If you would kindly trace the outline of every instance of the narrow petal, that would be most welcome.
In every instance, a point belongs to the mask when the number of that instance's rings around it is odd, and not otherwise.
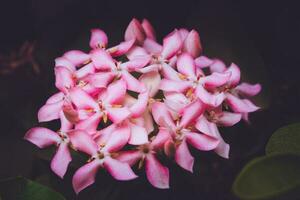
[[[177,71],[171,66],[165,63],[163,63],[162,66],[162,73],[164,77],[164,78],[172,80],[182,81],[181,80]]]
[[[129,164],[119,161],[108,156],[107,156],[104,161],[104,167],[112,176],[114,178],[117,180],[125,181],[126,180],[131,180],[137,178],[137,175],[134,173],[129,165]]]
[[[55,74],[55,79],[56,77],[55,85],[59,90],[63,92],[67,92],[68,89],[73,87],[75,83],[74,84],[73,76],[72,72],[68,69],[64,67],[56,67],[54,68]]]
[[[135,41],[133,38],[132,40],[130,40],[122,42],[116,46],[112,47],[107,50],[110,54],[111,56],[115,57],[120,56],[127,53],[131,48],[133,45]]]
[[[127,143],[130,137],[130,127],[126,125],[123,125],[116,127],[112,133],[111,134],[105,145],[102,150],[104,151],[111,152],[115,152],[123,148]]]
[[[59,102],[48,104],[46,104],[39,109],[38,114],[38,121],[41,122],[45,122],[54,120],[59,118],[59,114],[62,109],[63,105],[63,101],[59,101]]]
[[[218,124],[220,124],[224,126],[232,126],[239,122],[241,119],[242,118],[242,114],[238,113],[224,112],[223,111],[220,117],[218,117]]]
[[[142,44],[145,38],[145,33],[142,26],[138,20],[134,18],[133,18],[131,22],[129,24],[125,32],[125,41],[131,40],[133,39],[137,41],[139,43],[137,44]]]
[[[49,104],[56,103],[63,100],[65,95],[63,94],[65,93],[60,92],[53,94],[51,97],[50,96],[46,102],[46,104]]]
[[[184,53],[180,55],[177,60],[177,68],[180,73],[190,78],[191,79],[196,79],[195,66],[195,64],[192,56],[186,53]]]
[[[114,123],[119,123],[128,118],[130,115],[131,114],[128,108],[124,107],[120,108],[106,108],[109,119]]]
[[[196,66],[200,68],[205,68],[211,65],[213,64],[211,63],[215,62],[211,59],[205,56],[201,56],[197,58],[196,57],[195,62]]]
[[[92,138],[88,133],[82,130],[76,130],[69,133],[69,137],[73,147],[77,150],[85,153],[92,156],[93,155],[94,155],[97,153],[98,147],[97,145]]]
[[[160,65],[158,64],[151,64],[151,65],[138,69],[135,71],[142,73],[157,72],[159,71]]]
[[[149,55],[145,55],[147,56],[135,56],[135,58],[126,62],[125,62],[121,64],[121,68],[129,71],[135,71],[142,68],[148,64],[150,62],[151,58]]]
[[[96,69],[103,70],[107,70],[114,69],[115,67],[115,63],[113,59],[109,53],[102,49],[96,49],[91,52],[91,58],[94,65]]]
[[[129,90],[136,92],[144,92],[146,89],[144,85],[140,82],[132,75],[127,71],[122,71],[122,78],[126,83],[128,91]]]
[[[145,125],[144,125],[146,129],[148,134],[152,132],[154,129],[154,124],[153,119],[148,109],[146,111],[145,109],[145,113],[144,111],[142,118],[143,117]]]
[[[113,79],[115,75],[111,72],[97,72],[99,73],[90,74],[87,78],[88,82],[95,87],[99,88],[103,88],[107,87],[107,86]]]
[[[67,59],[76,66],[80,65],[84,63],[90,59],[90,55],[83,52],[79,50],[72,50],[67,52],[62,56],[65,57]]]
[[[102,113],[97,112],[95,113],[86,119],[79,122],[75,125],[75,129],[82,130],[84,130],[91,134],[95,133],[100,122],[102,118]]]
[[[58,148],[56,153],[53,158],[51,162],[51,167],[52,171],[60,177],[63,178],[67,170],[68,166],[72,159],[69,151],[68,144],[66,143],[61,143]]]
[[[72,102],[73,103],[75,104],[78,109],[98,109],[98,105],[96,101],[88,94],[86,92],[79,88],[74,88],[70,91],[69,95]]]
[[[241,99],[231,94],[227,93],[226,96],[226,102],[234,112],[240,113],[244,113],[253,112],[259,109],[259,107],[258,107],[251,102],[250,100],[246,99]]]
[[[189,32],[189,33],[185,39],[183,45],[183,51],[188,53],[194,58],[198,57],[201,53],[202,51],[202,47],[200,39],[200,37],[197,31],[193,30]]]
[[[247,83],[242,83],[235,88],[240,94],[247,96],[251,96],[249,97],[257,95],[261,90],[261,85],[259,84],[252,84],[254,85]]]
[[[229,81],[228,79],[228,84],[231,86],[235,86],[239,83],[240,79],[240,75],[241,73],[239,68],[236,64],[232,63],[226,71],[226,72],[230,72],[231,74]]]
[[[155,137],[153,141],[151,143],[151,147],[154,149],[158,149],[163,147],[167,140],[168,141],[171,137],[171,136],[168,130],[166,129],[160,129],[158,133]]]
[[[206,106],[199,100],[196,100],[188,105],[184,108],[182,113],[181,116],[182,116],[180,122],[180,127],[186,127],[191,123],[197,118],[201,115],[202,115],[205,110]]]
[[[98,159],[96,159],[93,161],[88,163],[77,170],[74,175],[72,181],[73,187],[77,195],[81,190],[82,190],[91,185],[95,182],[95,180],[96,174],[101,165],[101,164]]]
[[[104,102],[112,105],[115,104],[121,103],[124,100],[126,92],[126,82],[124,80],[120,79],[120,80],[115,81],[109,85],[107,89],[105,99],[104,97]]]
[[[160,102],[154,102],[152,106],[152,114],[154,119],[157,124],[163,127],[168,128],[174,129],[175,127],[175,125],[170,113],[167,108],[165,104]]]
[[[161,82],[161,78],[159,73],[155,71],[151,72],[150,72],[143,74],[139,77],[139,81],[143,83],[147,89],[150,97],[154,97],[157,92],[158,92],[160,83]]]
[[[162,189],[166,189],[169,188],[169,172],[168,168],[164,166],[156,159],[154,155],[150,154],[148,154],[146,158],[146,164],[145,166],[147,178],[148,180],[154,187]]]
[[[156,40],[156,36],[154,35],[156,35],[153,27],[150,22],[146,19],[143,19],[142,23],[141,24],[143,28],[147,38],[149,38],[153,40]]]
[[[162,50],[162,46],[158,43],[152,39],[148,38],[146,39],[145,40],[143,44],[143,48],[148,52],[154,54],[159,54]]]
[[[180,145],[176,148],[175,156],[175,160],[177,164],[188,171],[193,172],[194,157],[191,154],[188,148],[187,144],[185,140],[183,140]]]
[[[77,79],[81,79],[87,76],[87,75],[95,73],[95,68],[93,63],[90,63],[84,66],[79,69],[74,73]]]
[[[205,151],[209,151],[214,149],[218,146],[219,142],[219,140],[217,139],[204,134],[194,133],[195,132],[190,132],[186,134],[186,138],[188,143],[192,145],[194,147],[200,150]]]
[[[103,30],[99,29],[91,29],[91,36],[89,44],[92,49],[95,49],[100,47],[105,48],[108,42],[108,39],[106,34]]]
[[[135,117],[134,118],[141,116],[146,109],[147,107],[149,97],[148,92],[143,92],[138,95],[138,98],[136,102],[135,100],[135,102],[129,109],[131,113],[131,117]]]
[[[144,144],[148,142],[148,136],[147,132],[145,128],[134,124],[132,123],[129,124],[130,128],[130,137],[128,143],[134,145],[140,145]]]
[[[57,144],[60,140],[60,138],[57,133],[56,133],[49,129],[41,127],[36,127],[27,131],[27,132],[24,137],[24,138],[34,144],[40,148],[44,148],[54,144]]]
[[[217,107],[222,104],[223,100],[224,102],[225,97],[224,93],[222,93],[212,94],[207,91],[203,87],[203,86],[199,84],[197,87],[195,92],[197,97],[204,103],[213,107]]]
[[[161,54],[163,58],[168,59],[172,57],[181,49],[182,45],[182,41],[180,35],[177,30],[175,30],[163,39],[163,48]]]
[[[118,160],[124,163],[126,163],[130,165],[131,166],[132,166],[138,162],[142,157],[143,156],[141,152],[138,150],[127,150],[129,151],[124,151],[120,152],[116,158]]]
[[[162,79],[160,83],[160,89],[166,92],[177,92],[182,93],[188,90],[192,85],[187,81],[177,81],[166,79]]]
[[[204,77],[201,79],[200,79],[202,84],[203,84],[205,88],[209,89],[219,87],[227,83],[229,80],[231,76],[231,74],[230,72],[222,73],[213,72],[211,75]]]
[[[61,111],[59,115],[60,115],[60,120],[61,124],[60,131],[65,132],[66,132],[72,129],[73,125],[65,116],[63,111]]]
[[[220,139],[220,143],[219,144],[214,151],[220,156],[227,159],[229,158],[230,145],[226,143],[223,139]]]

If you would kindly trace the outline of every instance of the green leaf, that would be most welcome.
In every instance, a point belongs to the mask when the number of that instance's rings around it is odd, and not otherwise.
[[[266,147],[266,154],[281,153],[296,153],[300,154],[300,123],[295,123],[281,128],[276,131],[275,132],[271,137]]]
[[[17,177],[15,178],[10,178],[5,180],[1,180],[0,183],[0,194],[2,198],[2,200],[65,200],[65,198],[60,194],[51,189],[36,182],[27,179],[22,177]]]
[[[274,154],[268,156],[257,158],[248,163],[243,169],[237,177],[233,185],[233,191],[235,195],[242,199],[254,200],[263,199],[298,199],[300,196],[300,156],[295,154]]]

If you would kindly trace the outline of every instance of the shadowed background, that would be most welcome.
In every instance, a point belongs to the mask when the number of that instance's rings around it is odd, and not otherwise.
[[[6,0],[2,0],[0,7],[0,112],[1,127],[0,142],[0,178],[22,175],[48,185],[61,193],[68,199],[183,199],[234,199],[231,190],[233,180],[245,163],[254,157],[263,154],[265,145],[271,134],[280,126],[299,121],[300,82],[299,77],[299,14],[296,3],[288,1],[279,3],[266,1],[253,1],[241,2],[236,0],[204,1],[191,0],[179,1],[108,1],[92,0],[88,1],[72,0]],[[155,190],[147,181],[143,172],[138,175],[142,176],[136,180],[128,182],[117,182],[104,172],[99,172],[96,184],[85,190],[76,198],[71,187],[71,179],[74,169],[70,169],[63,181],[53,175],[46,160],[37,155],[37,148],[22,139],[26,131],[37,124],[36,113],[50,95],[55,92],[53,67],[54,59],[70,49],[88,50],[90,29],[98,27],[107,32],[110,46],[121,42],[127,25],[134,16],[139,19],[148,18],[153,25],[159,39],[176,28],[185,27],[199,31],[205,56],[222,58],[228,64],[233,61],[241,67],[243,80],[253,83],[260,82],[263,87],[262,94],[255,100],[262,110],[250,116],[251,122],[250,126],[243,122],[234,127],[221,130],[226,141],[231,144],[230,160],[225,160],[211,153],[204,153],[193,151],[196,159],[193,175],[170,163],[166,163],[170,166],[171,190]],[[42,124],[53,127],[55,123]]]

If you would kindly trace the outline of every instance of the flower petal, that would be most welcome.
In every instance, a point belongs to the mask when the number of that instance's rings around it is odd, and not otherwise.
[[[158,64],[151,64],[151,65],[138,69],[135,71],[142,73],[157,72],[159,71],[160,65]]]
[[[71,71],[68,69],[64,67],[56,67],[54,68],[55,74],[55,79],[56,77],[55,85],[59,90],[66,93],[68,89],[73,87],[74,85],[73,75]]]
[[[144,55],[146,56],[136,56],[132,59],[128,61],[121,64],[121,68],[129,71],[135,71],[139,69],[144,67],[145,66],[150,62],[151,58],[149,55]]]
[[[200,39],[200,37],[197,31],[193,30],[189,32],[189,33],[185,39],[183,43],[183,51],[188,53],[194,58],[198,57],[200,55],[202,51],[202,47]]]
[[[149,93],[149,96],[152,97],[157,93],[159,89],[159,85],[161,80],[160,74],[158,72],[154,71],[152,72],[150,72],[143,74],[139,77],[139,81],[143,83],[147,89]]]
[[[100,47],[105,48],[108,42],[108,39],[106,34],[103,30],[99,29],[91,29],[91,37],[89,43],[89,44],[92,49],[95,49]]]
[[[132,166],[138,162],[142,157],[143,156],[142,153],[138,150],[129,150],[127,151],[123,151],[119,153],[116,159],[124,163],[128,163],[131,167]]]
[[[195,62],[196,66],[200,68],[205,68],[211,65],[214,61],[211,59],[205,56],[201,56],[197,58],[196,57]]]
[[[90,74],[87,78],[88,82],[93,86],[99,88],[103,88],[107,87],[107,86],[113,79],[115,75],[111,72],[97,72],[99,73]]]
[[[251,102],[250,100],[246,99],[241,99],[231,94],[227,93],[226,96],[226,102],[234,112],[240,113],[244,113],[253,112],[259,109],[259,107],[258,107]]]
[[[161,68],[163,76],[165,76],[163,77],[167,79],[181,81],[181,78],[180,80],[179,75],[177,71],[171,66],[165,63],[160,64],[162,65],[162,68]]]
[[[180,122],[180,127],[186,127],[202,114],[205,110],[206,106],[199,100],[196,100],[185,107],[182,112],[181,115],[182,116]]]
[[[110,105],[122,103],[121,102],[124,100],[126,92],[126,83],[124,80],[120,79],[120,80],[115,81],[109,85],[106,91],[106,94],[104,98],[104,102],[110,104]]]
[[[175,160],[177,164],[188,171],[193,172],[194,157],[191,155],[186,142],[187,141],[183,140],[180,145],[176,148],[175,156]]]
[[[73,103],[75,104],[78,109],[89,109],[91,108],[96,110],[98,109],[98,105],[96,101],[88,94],[86,92],[79,88],[72,88],[70,91],[69,95],[72,102]]]
[[[142,116],[144,120],[144,124],[145,122],[144,127],[146,128],[147,132],[147,133],[151,133],[154,129],[154,124],[153,119],[148,109],[146,109]]]
[[[166,79],[162,79],[160,83],[160,89],[166,92],[177,92],[182,93],[188,90],[192,85],[187,81],[177,81]]]
[[[130,128],[130,137],[128,143],[134,145],[140,145],[144,144],[148,142],[148,135],[146,129],[144,127],[136,125],[132,123],[129,124]]]
[[[74,73],[76,78],[79,79],[81,79],[87,76],[87,75],[95,73],[95,71],[94,64],[92,63],[90,63],[84,66],[79,69]]]
[[[89,134],[83,130],[75,130],[69,133],[69,137],[73,147],[77,150],[78,150],[92,156],[96,154],[98,149],[98,146]]]
[[[239,68],[236,64],[232,63],[226,71],[226,72],[230,72],[231,74],[229,81],[228,79],[228,84],[231,86],[235,86],[239,83],[240,79],[240,75],[241,73]]]
[[[212,72],[216,72],[221,73],[225,71],[226,70],[226,66],[223,61],[222,61],[218,59],[213,59],[213,62],[210,66],[210,71]]]
[[[145,38],[145,33],[142,26],[138,20],[134,18],[133,18],[129,24],[125,32],[125,41],[131,40],[134,39],[139,43],[137,44],[142,44]]]
[[[131,60],[133,59],[137,56],[144,56],[148,55],[147,51],[143,48],[138,46],[136,46],[132,47],[129,51],[129,52],[126,53],[128,59]]]
[[[137,175],[134,173],[129,165],[129,164],[119,161],[108,156],[107,156],[104,161],[104,168],[117,180],[125,181],[126,180],[131,180],[137,178]]]
[[[132,75],[127,71],[123,70],[125,71],[122,71],[122,78],[126,83],[128,91],[129,90],[136,92],[142,92],[146,90],[145,86],[141,83]]]
[[[146,157],[146,164],[145,166],[147,178],[148,180],[154,187],[162,189],[166,189],[169,188],[169,172],[168,168],[164,166],[157,160],[153,154],[148,154]]]
[[[111,56],[115,57],[120,56],[127,53],[131,48],[133,45],[135,41],[133,38],[132,40],[130,40],[122,42],[116,46],[112,47],[107,50],[110,54]]]
[[[49,104],[56,103],[63,100],[65,95],[63,94],[65,93],[60,92],[53,94],[51,97],[50,96],[46,102],[46,104]]]
[[[200,132],[212,137],[218,138],[219,134],[218,129],[215,123],[213,123],[207,120],[207,118],[203,115],[201,116],[197,119],[197,121],[195,125],[196,129],[200,131]]]
[[[168,59],[172,57],[180,50],[182,46],[182,42],[181,37],[177,30],[175,30],[163,39],[163,48],[161,54],[163,58]]]
[[[24,138],[34,144],[40,148],[44,148],[54,144],[57,144],[60,140],[60,138],[57,133],[56,133],[49,129],[41,127],[34,127],[36,128],[32,128],[26,132]]]
[[[120,108],[106,108],[109,119],[114,123],[119,123],[128,118],[130,115],[131,114],[128,108],[127,107],[124,107]]]
[[[65,132],[66,132],[72,129],[73,125],[71,122],[69,122],[65,116],[63,111],[61,111],[59,115],[60,115],[60,120],[61,124],[60,131]]]
[[[68,166],[72,159],[69,151],[68,144],[66,143],[61,143],[58,148],[57,151],[54,156],[51,162],[51,167],[52,171],[60,177],[63,178],[67,170]]]
[[[241,93],[242,95],[249,96],[254,96],[258,94],[261,90],[261,85],[259,84],[252,84],[254,85],[247,83],[242,83],[235,88],[239,93]]]
[[[83,52],[79,50],[72,50],[67,52],[62,56],[65,57],[67,59],[76,66],[80,65],[84,63],[89,60],[90,60],[90,55]]]
[[[229,80],[231,76],[231,73],[229,72],[223,73],[213,72],[211,75],[204,77],[201,79],[200,80],[202,84],[203,84],[205,88],[215,88],[223,85],[227,83]]]
[[[213,107],[217,107],[222,104],[222,103],[225,98],[225,97],[224,93],[220,93],[214,94],[209,93],[206,89],[204,89],[202,85],[199,84],[196,89],[195,93],[198,98],[204,103]]]
[[[102,49],[96,49],[91,52],[91,58],[94,65],[96,69],[103,70],[107,70],[114,69],[115,67],[115,63],[113,59],[109,53]]]
[[[147,38],[149,38],[153,40],[156,40],[155,33],[154,29],[150,22],[146,19],[143,19],[142,23],[141,24],[143,28]]]
[[[81,130],[85,130],[86,131],[90,134],[91,134],[95,133],[98,126],[102,118],[103,113],[97,112],[87,118],[79,122],[75,125],[75,129]]]
[[[131,113],[131,117],[135,117],[134,118],[141,116],[146,109],[147,107],[149,97],[148,92],[143,92],[138,95],[138,98],[136,102],[135,100],[135,102],[129,109]]]
[[[192,56],[187,53],[184,53],[180,55],[177,60],[177,68],[180,73],[187,76],[191,79],[196,79],[195,66],[195,64]]]
[[[208,136],[208,135],[196,133],[194,132],[190,132],[186,133],[186,138],[188,143],[192,145],[194,147],[200,150],[205,151],[209,151],[214,149],[218,146],[219,142],[219,140],[213,137]]]
[[[167,108],[165,104],[160,102],[154,102],[152,106],[152,114],[154,119],[157,124],[163,127],[168,128],[175,129],[175,125],[170,113]]]
[[[74,72],[76,69],[75,65],[70,61],[67,58],[63,57],[58,57],[60,58],[56,58],[55,61],[55,67],[64,67],[68,69],[72,72]]]
[[[45,122],[54,120],[59,118],[59,114],[62,109],[63,105],[63,101],[59,101],[59,102],[48,104],[46,104],[39,109],[38,114],[38,121],[41,122]]]
[[[162,50],[162,46],[158,43],[152,39],[148,38],[146,38],[143,44],[143,48],[148,52],[154,54],[159,54]]]
[[[218,124],[220,124],[224,126],[232,126],[239,122],[241,120],[242,116],[243,115],[239,113],[235,113],[227,112],[225,111],[224,113],[223,111],[220,117],[218,117]]]
[[[126,125],[121,125],[117,127],[116,127],[105,144],[105,145],[102,149],[103,151],[110,152],[115,152],[123,148],[127,143],[130,137],[130,127]]]
[[[91,185],[95,182],[95,180],[96,174],[101,165],[101,164],[98,159],[96,159],[93,161],[88,163],[77,170],[74,175],[72,181],[73,187],[77,195],[81,190],[82,190]]]
[[[168,130],[166,129],[159,129],[159,131],[157,135],[156,135],[154,139],[151,143],[151,147],[154,149],[158,149],[163,147],[166,141],[170,139],[171,137],[171,136]]]

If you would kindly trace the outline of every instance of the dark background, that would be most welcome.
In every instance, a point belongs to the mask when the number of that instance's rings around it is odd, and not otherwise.
[[[0,114],[0,178],[22,175],[48,185],[60,192],[69,199],[172,199],[235,199],[231,193],[231,186],[235,177],[244,165],[253,158],[264,154],[264,147],[269,137],[277,128],[290,123],[299,121],[300,83],[299,78],[300,16],[299,7],[295,1],[248,1],[228,0],[198,1],[194,0],[174,1],[153,0],[143,1],[109,1],[93,0],[89,1],[71,0],[2,0],[0,4]],[[204,54],[210,57],[218,57],[225,60],[227,64],[234,62],[241,66],[243,79],[253,83],[260,82],[263,87],[261,95],[255,100],[262,110],[251,115],[251,126],[243,122],[234,127],[221,130],[225,138],[231,145],[230,160],[225,160],[211,153],[193,152],[196,158],[193,175],[170,163],[171,189],[167,190],[154,189],[146,180],[142,171],[139,179],[128,182],[116,182],[104,172],[99,172],[97,183],[82,192],[77,198],[71,190],[71,175],[75,171],[71,168],[63,181],[50,172],[48,163],[37,155],[37,148],[22,139],[26,131],[37,124],[36,114],[38,109],[55,90],[53,69],[54,59],[69,49],[88,50],[89,29],[99,27],[106,31],[111,45],[121,41],[127,25],[134,16],[139,19],[148,18],[155,28],[159,39],[176,28],[185,27],[199,31],[204,49]],[[23,57],[17,53],[26,40],[34,46],[33,53]],[[21,62],[16,64],[16,60],[24,60]],[[42,124],[49,127],[54,124]],[[34,68],[32,62],[36,62]]]

